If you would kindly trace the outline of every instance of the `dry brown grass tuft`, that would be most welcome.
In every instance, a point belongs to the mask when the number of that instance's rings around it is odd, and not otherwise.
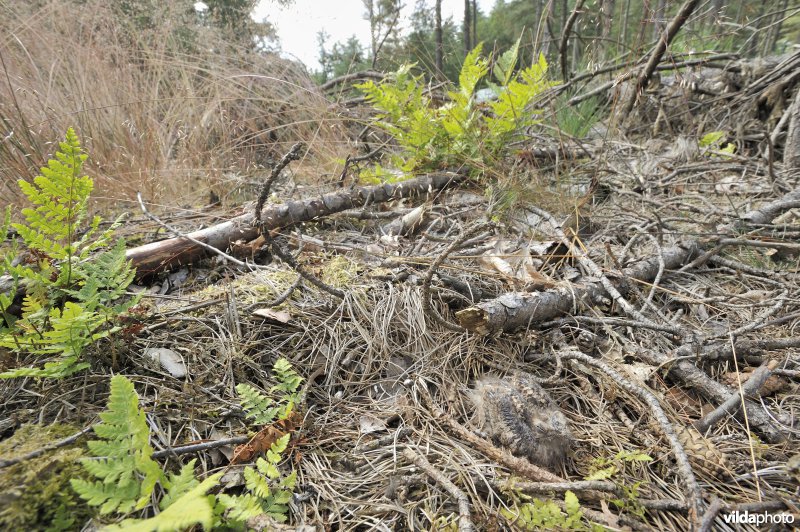
[[[324,173],[338,153],[343,132],[328,110],[329,102],[319,94],[302,66],[272,54],[256,54],[223,41],[212,28],[198,28],[187,34],[184,23],[189,14],[163,3],[156,28],[133,28],[113,12],[112,3],[90,0],[81,6],[55,0],[40,2],[38,7],[19,2],[0,4],[0,140],[0,205],[19,201],[15,180],[34,177],[69,125],[75,127],[91,157],[86,169],[96,180],[96,197],[102,204],[115,206],[132,200],[137,190],[168,205],[191,203],[206,198],[210,189],[224,197],[238,181],[258,180],[259,171],[297,142],[304,141],[311,149],[301,165],[313,175]]]

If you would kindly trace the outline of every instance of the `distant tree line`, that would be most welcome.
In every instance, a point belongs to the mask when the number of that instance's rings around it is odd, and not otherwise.
[[[566,68],[571,72],[584,71],[601,62],[636,60],[652,47],[683,2],[676,0],[497,0],[488,14],[481,11],[475,0],[465,0],[461,24],[441,16],[441,0],[417,0],[407,31],[401,32],[400,16],[402,0],[364,0],[364,18],[370,22],[371,42],[363,45],[354,35],[343,42],[330,43],[327,34],[318,35],[320,71],[315,74],[320,82],[351,72],[370,69],[391,70],[404,63],[417,63],[418,67],[432,78],[455,80],[465,54],[480,41],[488,47],[505,50],[521,36],[524,44],[522,59],[529,63],[534,54],[544,53],[549,61],[558,63],[564,29],[574,10],[574,22],[565,41]],[[749,57],[785,53],[800,42],[800,0],[737,1],[707,0],[696,9],[671,46],[672,51],[685,52],[710,50],[736,52]]]

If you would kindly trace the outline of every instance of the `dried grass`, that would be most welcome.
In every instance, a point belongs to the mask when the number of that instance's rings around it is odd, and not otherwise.
[[[171,205],[204,202],[211,188],[222,198],[251,181],[259,183],[272,158],[279,158],[294,142],[303,141],[310,148],[300,167],[309,176],[319,176],[332,171],[332,161],[346,147],[340,121],[328,111],[329,102],[317,92],[311,79],[301,66],[272,54],[255,54],[223,41],[211,28],[203,28],[194,36],[198,51],[190,55],[181,46],[180,19],[186,16],[168,2],[161,5],[160,24],[152,29],[127,28],[108,2],[89,0],[78,9],[72,4],[52,0],[36,4],[10,3],[0,4],[0,50],[3,72],[0,78],[0,120],[3,140],[0,144],[0,203],[15,203],[19,198],[14,182],[20,178],[32,179],[69,126],[74,126],[91,157],[87,170],[96,180],[100,204],[116,206],[130,202],[138,189],[148,198]]]

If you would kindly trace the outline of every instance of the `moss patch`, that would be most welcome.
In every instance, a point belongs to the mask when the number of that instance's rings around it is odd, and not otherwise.
[[[71,530],[80,529],[85,521],[91,517],[91,512],[72,489],[69,482],[70,478],[83,478],[85,474],[78,460],[84,456],[81,444],[70,447],[60,448],[37,457],[0,470],[0,530]],[[0,443],[0,455],[5,459],[21,456],[75,433],[78,429],[68,425],[56,425],[44,427],[37,425],[24,425],[17,430],[14,435]]]

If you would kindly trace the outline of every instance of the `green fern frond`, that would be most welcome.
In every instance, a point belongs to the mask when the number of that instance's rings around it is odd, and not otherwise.
[[[70,128],[55,155],[32,182],[20,181],[18,185],[34,206],[22,210],[25,223],[12,224],[28,248],[36,251],[37,264],[13,264],[16,247],[3,254],[0,263],[14,281],[16,290],[24,281],[26,294],[20,319],[5,319],[14,326],[0,329],[0,345],[20,353],[32,355],[58,355],[40,368],[20,368],[0,374],[0,378],[35,376],[61,378],[86,368],[88,364],[78,361],[86,346],[118,330],[112,324],[118,315],[138,303],[138,296],[121,302],[127,287],[133,280],[134,272],[125,258],[125,242],[121,238],[109,251],[93,253],[108,245],[119,221],[98,235],[102,219],[94,217],[86,224],[88,200],[93,188],[93,181],[81,172],[87,158],[74,131]],[[9,303],[0,298],[0,308],[4,313]],[[5,231],[9,224],[7,215],[3,227]]]
[[[74,131],[71,127],[67,132],[65,142],[59,143],[60,149],[48,163],[47,167],[41,168],[41,175],[37,176],[32,183],[22,180],[18,182],[22,191],[36,207],[23,209],[22,213],[25,218],[26,224],[12,224],[29,247],[40,250],[55,260],[65,260],[76,254],[74,245],[79,227],[85,216],[88,200],[93,188],[93,181],[87,176],[81,176],[82,167],[87,157],[81,150],[80,143]]]
[[[170,532],[180,530],[186,530],[196,525],[200,525],[206,530],[211,530],[214,522],[214,496],[207,496],[206,493],[217,485],[222,473],[218,473],[202,481],[186,492],[153,518],[142,520],[131,519],[123,521],[120,525],[105,527],[105,531],[146,532]]]
[[[493,68],[493,74],[496,80],[500,85],[505,86],[511,81],[516,64],[518,60],[518,56],[519,48],[522,36],[520,36],[513,46],[508,50],[499,56],[495,61]]]
[[[473,95],[476,87],[480,81],[488,72],[488,61],[481,57],[483,43],[480,43],[468,53],[464,61],[459,77],[459,88],[461,93],[464,97],[469,98]]]
[[[237,496],[233,496],[225,494],[218,494],[217,501],[226,513],[227,519],[234,522],[243,522],[251,518],[265,514],[261,499],[251,494],[245,494]]]
[[[252,494],[261,499],[266,499],[271,496],[271,491],[268,480],[253,468],[247,467],[244,471],[245,484],[247,488]]]
[[[194,468],[196,463],[196,459],[192,459],[191,461],[183,466],[178,474],[170,474],[168,481],[164,482],[167,487],[167,492],[163,499],[159,503],[160,508],[163,510],[185,494],[196,487],[199,483],[194,474]]]
[[[107,410],[100,414],[101,423],[93,428],[100,440],[91,440],[87,445],[92,453],[100,459],[87,459],[82,462],[87,471],[100,480],[93,483],[74,481],[73,488],[92,505],[101,505],[100,513],[104,514],[114,511],[126,513],[134,509],[140,509],[146,506],[157,483],[164,480],[164,474],[158,464],[151,458],[153,450],[149,442],[149,431],[144,412],[138,407],[138,396],[132,383],[125,376],[116,375],[111,380],[111,390]]]
[[[294,369],[290,362],[284,358],[279,358],[273,367],[273,374],[278,382],[272,389],[284,392],[290,394],[295,393],[298,389],[303,379]]]
[[[257,425],[266,425],[272,423],[276,418],[286,419],[294,407],[298,399],[297,392],[303,379],[300,375],[295,372],[290,362],[284,358],[279,358],[273,368],[273,375],[278,383],[271,388],[271,392],[281,392],[280,400],[278,401],[264,395],[256,389],[244,383],[235,386],[240,398],[240,402],[248,418],[252,418]]]
[[[240,403],[245,412],[247,417],[252,419],[257,425],[266,425],[274,421],[280,408],[279,406],[274,406],[274,400],[263,395],[256,389],[246,384],[239,384],[235,387],[240,397]]]

